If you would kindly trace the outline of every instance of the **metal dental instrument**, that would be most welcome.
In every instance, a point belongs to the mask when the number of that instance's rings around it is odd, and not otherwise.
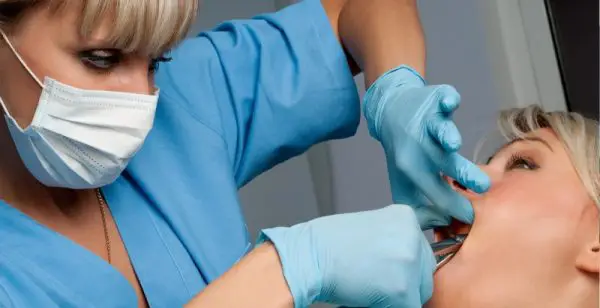
[[[450,261],[450,260],[461,247],[467,235],[449,235],[449,237],[441,241],[430,244],[436,259],[436,266],[435,271],[439,270],[443,266]]]

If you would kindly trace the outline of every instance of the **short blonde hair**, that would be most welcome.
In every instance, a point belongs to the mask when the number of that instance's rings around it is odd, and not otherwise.
[[[527,134],[538,129],[547,128],[553,131],[566,150],[576,171],[584,186],[596,204],[600,209],[600,163],[599,140],[599,126],[597,121],[586,118],[575,112],[546,112],[538,106],[533,105],[525,108],[516,108],[502,111],[498,119],[498,125],[501,132],[507,140],[522,139]]]
[[[56,11],[68,5],[81,5],[80,33],[83,38],[88,38],[104,18],[111,18],[112,28],[108,40],[114,47],[126,53],[136,53],[155,58],[160,56],[172,48],[185,37],[196,17],[198,8],[198,0],[0,0],[0,25],[9,27],[30,10],[44,5]]]

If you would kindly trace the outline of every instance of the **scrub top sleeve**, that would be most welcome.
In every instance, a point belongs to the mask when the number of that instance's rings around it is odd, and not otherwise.
[[[334,33],[324,10],[319,0],[306,0],[275,13],[259,16],[250,20],[226,22],[211,31],[203,33],[182,46],[172,57],[186,58],[180,70],[189,71],[203,65],[200,74],[188,73],[185,80],[169,80],[180,87],[189,85],[190,89],[180,89],[179,93],[198,91],[192,83],[212,85],[197,99],[186,98],[188,107],[205,124],[221,135],[227,147],[238,187],[279,163],[302,153],[313,145],[326,140],[345,138],[353,135],[358,127],[360,116],[360,102],[356,86],[344,52]],[[201,63],[191,63],[195,55],[203,54]],[[206,104],[216,104],[214,113]],[[176,73],[169,73],[173,78],[177,78]]]

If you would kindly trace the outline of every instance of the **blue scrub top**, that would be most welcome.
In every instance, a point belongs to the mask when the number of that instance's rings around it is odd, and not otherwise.
[[[186,41],[172,52],[173,62],[162,65],[156,77],[161,93],[154,127],[142,149],[131,162],[125,173],[114,183],[103,190],[148,301],[152,307],[180,307],[194,297],[209,283],[224,273],[252,248],[237,196],[238,189],[258,175],[277,164],[302,153],[314,144],[327,140],[348,137],[354,134],[359,122],[359,98],[345,55],[332,30],[319,0],[307,0],[276,13],[260,16],[251,20],[226,22],[212,31]],[[118,271],[89,251],[38,223],[6,204],[0,202],[0,305],[10,307],[136,307],[137,300],[132,287]]]

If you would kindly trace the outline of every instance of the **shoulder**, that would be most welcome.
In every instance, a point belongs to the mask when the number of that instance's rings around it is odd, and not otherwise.
[[[187,38],[169,54],[173,61],[161,65],[156,77],[156,81],[162,92],[181,100],[188,99],[188,95],[218,88],[231,88],[232,72],[242,74],[257,73],[259,68],[269,68],[277,72],[279,67],[267,65],[268,61],[276,63],[280,57],[292,62],[299,57],[310,57],[310,63],[316,66],[321,64],[322,56],[337,60],[345,55],[334,33],[326,13],[319,0],[305,0],[277,12],[257,16],[251,19],[226,21],[209,31],[204,31],[193,37]]]

